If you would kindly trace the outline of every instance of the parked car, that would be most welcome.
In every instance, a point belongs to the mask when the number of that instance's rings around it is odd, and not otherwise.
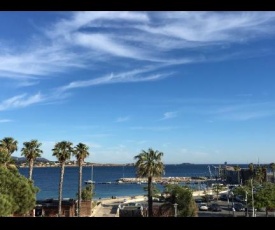
[[[200,203],[199,206],[199,210],[202,211],[207,211],[208,209],[208,207],[206,203]]]
[[[210,194],[206,194],[205,196],[203,196],[204,203],[205,202],[213,201],[214,200],[214,196]]]
[[[245,202],[245,197],[241,195],[237,195],[234,197],[234,201],[235,201],[243,203]]]
[[[214,211],[217,212],[223,211],[222,210],[221,206],[217,203],[213,203],[209,206],[208,210]]]
[[[152,197],[152,200],[158,202],[161,200],[157,197]]]
[[[204,200],[201,198],[195,198],[195,202],[198,204],[203,203]]]
[[[228,195],[224,193],[222,194],[220,194],[219,199],[223,201],[227,201],[228,199]]]
[[[248,212],[252,213],[253,212],[253,208],[252,207],[248,207],[248,211]],[[258,209],[254,208],[254,212],[258,211],[256,210]],[[245,212],[247,209],[247,208],[245,208]]]
[[[234,203],[234,207],[235,211],[245,211],[245,206],[241,203]]]

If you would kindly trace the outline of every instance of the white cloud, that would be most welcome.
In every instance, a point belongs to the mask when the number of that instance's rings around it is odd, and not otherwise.
[[[24,48],[17,44],[10,44],[4,41],[1,48],[0,63],[0,77],[22,80],[35,78],[43,76],[54,77],[53,73],[65,72],[69,69],[90,67],[96,62],[104,61],[121,57],[142,61],[154,61],[173,64],[177,64],[176,60],[188,60],[192,62],[202,61],[199,55],[202,46],[209,48],[218,44],[225,46],[232,42],[240,42],[252,40],[262,37],[268,37],[274,34],[274,28],[275,12],[168,12],[137,12],[115,11],[107,12],[103,11],[89,12],[73,12],[59,13],[60,19],[49,25],[43,25],[42,34],[29,34],[36,39],[30,39],[29,44],[24,44]],[[169,51],[182,50],[180,57],[175,58],[174,53]],[[187,47],[189,52],[185,52]],[[103,52],[105,57],[101,56]],[[219,59],[216,53],[217,60]]]
[[[46,34],[53,38],[60,36],[65,36],[65,38],[69,34],[82,28],[96,26],[101,25],[100,21],[111,21],[116,24],[118,23],[118,20],[133,22],[148,22],[149,18],[145,12],[138,12],[116,11],[109,11],[111,12],[103,11],[89,11],[85,12],[74,12],[73,14],[69,13],[67,19],[63,19],[56,23],[51,28],[47,28]]]
[[[182,39],[187,41],[200,42],[206,42],[211,44],[213,42],[239,42],[245,39],[254,38],[258,36],[265,36],[273,32],[269,31],[273,25],[272,24],[275,18],[275,12],[196,12],[180,12],[176,14],[163,12],[165,13],[155,15],[163,22],[155,26],[151,26],[145,25],[139,26],[139,28],[149,33],[155,33],[163,35]]]
[[[36,94],[31,96],[27,96],[27,94],[24,94],[12,97],[8,99],[7,99],[0,103],[0,111],[2,111],[10,109],[25,107],[34,104],[36,104],[44,100],[43,96],[39,93]]]
[[[137,126],[135,127],[130,127],[130,129],[135,130],[142,130],[157,131],[166,131],[176,129],[179,127],[167,126],[158,126],[154,127],[146,126]]]
[[[218,118],[223,119],[230,120],[241,121],[245,121],[247,120],[258,119],[273,116],[275,116],[275,110],[271,110],[273,111],[260,111],[242,112],[238,111],[231,113],[222,115]]]
[[[116,119],[116,122],[124,122],[129,120],[131,118],[127,116],[128,117],[120,117]]]
[[[62,45],[57,44],[53,46],[44,46],[33,44],[31,49],[24,51],[19,52],[15,51],[12,53],[0,54],[0,78],[9,78],[13,79],[24,80],[35,79],[42,76],[47,76],[53,73],[58,73],[62,72],[66,69],[70,68],[83,67],[83,59],[79,59],[78,55],[65,49],[66,47],[62,49]]]
[[[105,137],[103,138],[113,136],[113,134],[103,133],[100,133],[96,134],[91,134],[87,135],[88,137],[93,138],[102,138]]]
[[[1,40],[0,69],[0,78],[7,78],[18,81],[16,85],[20,87],[33,86],[39,82],[39,86],[44,87],[44,79],[55,78],[61,74],[66,75],[77,69],[94,70],[109,67],[108,63],[116,63],[123,68],[120,73],[104,74],[100,77],[87,80],[70,80],[58,89],[61,90],[47,97],[38,94],[34,96],[20,95],[0,103],[0,110],[23,107],[36,103],[63,99],[68,96],[64,91],[76,88],[116,83],[157,81],[175,75],[164,68],[176,65],[203,62],[217,61],[240,58],[249,55],[260,55],[257,49],[248,54],[240,49],[237,54],[229,49],[232,43],[241,43],[255,41],[260,38],[269,38],[275,34],[275,12],[229,12],[155,12],[97,11],[87,12],[67,12],[59,13],[60,19],[47,25],[43,25],[38,34],[30,34],[29,43],[12,44]],[[166,113],[162,120],[171,118],[175,115]],[[154,66],[147,67],[153,62]],[[175,56],[174,50],[178,50]],[[94,76],[93,72],[89,75]]]
[[[158,74],[152,74],[142,75],[140,74],[145,73],[149,71],[146,69],[140,69],[142,70],[137,70],[116,74],[112,74],[105,76],[89,80],[81,81],[76,81],[72,82],[67,85],[61,87],[57,90],[63,91],[75,88],[87,87],[91,86],[107,84],[119,83],[132,82],[137,82],[154,81],[165,78],[172,75],[170,74],[172,73]]]
[[[240,103],[241,102],[225,106],[221,106],[217,109],[212,111],[211,113],[216,115],[217,118],[222,119],[230,120],[243,121],[247,120],[256,119],[267,117],[275,115],[275,103],[273,102],[260,102]]]
[[[5,123],[12,122],[12,120],[8,119],[0,119],[0,123]]]
[[[161,120],[165,120],[177,117],[178,113],[179,112],[166,112],[165,114],[164,112],[163,118],[159,119]]]
[[[122,57],[137,59],[142,59],[140,60],[148,59],[146,56],[147,51],[143,51],[127,45],[125,44],[119,44],[119,42],[115,41],[107,36],[102,34],[95,34],[75,33],[74,36],[73,40],[75,45],[80,45],[88,48],[92,48],[93,50],[97,50],[101,52],[107,53],[111,55]]]

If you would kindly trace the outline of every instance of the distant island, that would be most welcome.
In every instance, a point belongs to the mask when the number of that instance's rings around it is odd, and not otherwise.
[[[60,166],[60,163],[57,161],[51,161],[47,159],[42,157],[37,157],[34,163],[34,167],[55,167]],[[134,163],[100,163],[88,162],[84,162],[83,167],[98,166],[134,166]],[[24,157],[16,157],[12,156],[12,158],[15,164],[19,167],[29,167],[27,159]],[[76,160],[74,160],[66,162],[65,166],[74,167],[74,166],[77,167],[78,165]],[[193,163],[183,162],[185,163],[173,164],[164,164],[167,165],[194,165]]]
[[[36,158],[34,163],[34,167],[55,167],[60,166],[60,165],[59,161],[51,161],[45,158],[39,157],[37,158]],[[122,164],[110,163],[100,163],[84,162],[83,167],[96,166],[134,166],[134,163],[126,163]],[[27,159],[24,157],[16,157],[12,156],[12,158],[15,164],[19,167],[29,167]],[[76,160],[72,161],[70,161],[66,162],[65,166],[73,167],[77,167],[78,165]]]

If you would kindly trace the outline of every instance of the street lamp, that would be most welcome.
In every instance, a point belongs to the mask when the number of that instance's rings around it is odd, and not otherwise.
[[[252,180],[254,179],[251,179],[251,186],[252,200],[252,217],[255,217],[254,204],[254,199],[253,188],[253,184]]]
[[[235,212],[234,203],[234,194],[232,190],[230,193],[231,194],[232,204],[232,210],[233,218],[235,216]]]
[[[229,199],[230,193],[230,190],[228,190],[227,196],[228,210],[229,213],[227,214],[230,214]]]
[[[245,194],[246,208],[246,217],[248,217],[248,200],[247,196],[248,192],[246,191],[245,190]]]
[[[174,213],[174,217],[177,217],[177,205],[179,204],[175,203],[174,204],[174,208],[175,212]]]

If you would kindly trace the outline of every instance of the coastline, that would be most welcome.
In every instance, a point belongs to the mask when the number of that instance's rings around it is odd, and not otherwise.
[[[147,201],[147,196],[145,195],[138,195],[136,196],[121,196],[114,198],[116,199],[109,198],[105,198],[94,200],[92,200],[97,202],[97,204],[92,208],[90,217],[118,217],[118,208],[116,212],[111,212],[112,209],[117,208],[122,204],[143,202]],[[211,194],[214,192],[211,190],[204,191],[202,190],[195,190],[197,191],[193,191],[193,195],[194,199],[196,197],[205,195],[205,191],[207,194]],[[222,191],[219,193],[223,193],[228,191]]]
[[[125,195],[123,196],[117,196],[114,198],[101,198],[93,199],[93,201],[101,202],[102,203],[107,204],[114,203],[118,201],[121,202],[125,202],[126,199],[126,203],[128,202],[132,202],[143,201],[147,199],[147,195],[137,195],[133,196]],[[211,189],[207,189],[209,190],[195,190],[191,193],[193,193],[193,197],[202,196],[203,196],[206,194],[212,195],[213,194],[213,190]],[[223,190],[218,193],[221,194],[227,192],[227,190]]]

